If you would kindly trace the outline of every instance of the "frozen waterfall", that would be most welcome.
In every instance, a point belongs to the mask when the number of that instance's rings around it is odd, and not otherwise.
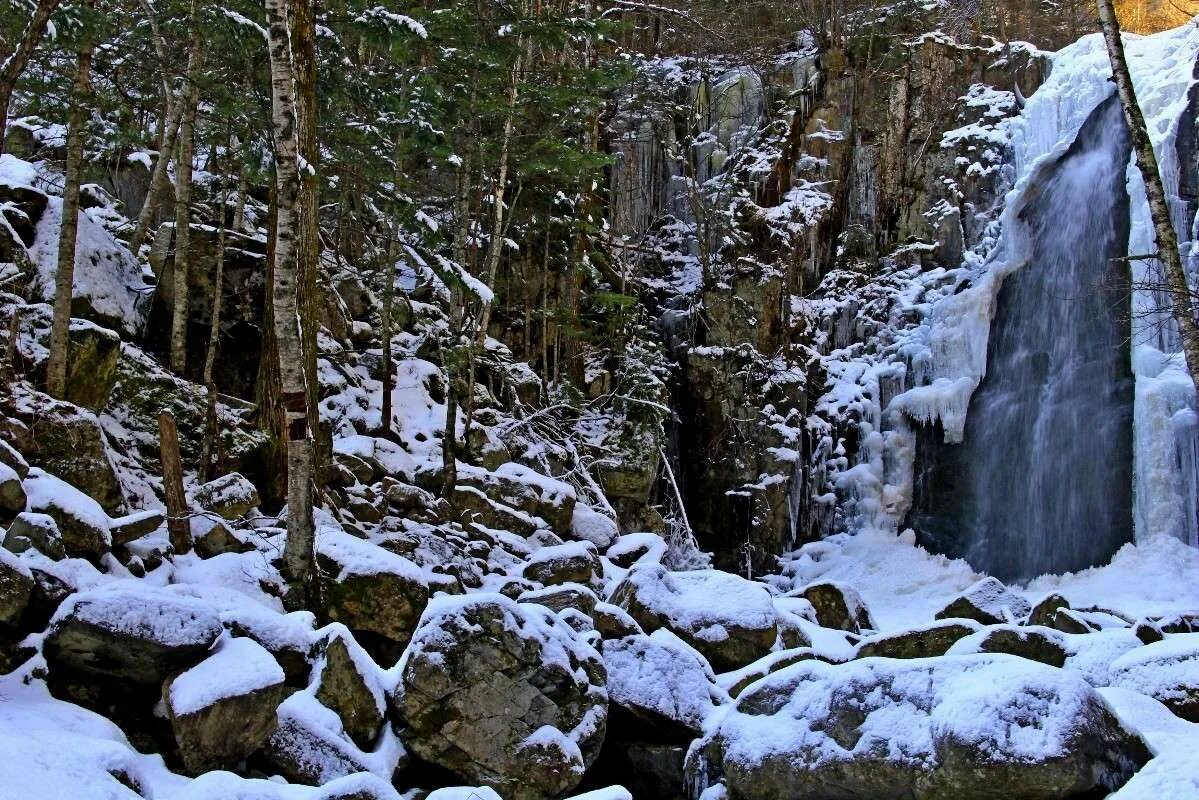
[[[932,480],[941,490],[913,519],[936,550],[967,559],[974,567],[1004,578],[1027,579],[1043,573],[1074,570],[1103,563],[1124,543],[1132,539],[1133,387],[1129,349],[1129,310],[1125,256],[1130,232],[1125,172],[1131,152],[1121,110],[1114,97],[1100,104],[1085,122],[1071,147],[1056,161],[1043,165],[1034,190],[1025,194],[1006,234],[1006,257],[1020,266],[1003,280],[988,343],[986,375],[971,399],[962,445],[943,447],[931,468],[941,473]]]

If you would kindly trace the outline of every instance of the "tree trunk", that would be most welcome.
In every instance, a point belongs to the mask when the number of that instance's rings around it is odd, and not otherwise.
[[[308,424],[308,398],[298,298],[301,275],[299,259],[302,247],[302,186],[299,174],[299,145],[297,134],[296,87],[288,15],[288,0],[264,0],[268,27],[273,132],[278,199],[272,296],[281,388],[280,396],[286,418],[288,489],[288,531],[284,554],[284,576],[291,582],[295,600],[302,604],[314,582],[313,447]],[[293,7],[304,5],[309,0],[292,0]]]
[[[1151,216],[1154,225],[1159,259],[1165,269],[1167,286],[1172,299],[1172,312],[1178,327],[1187,368],[1199,394],[1199,326],[1196,322],[1194,305],[1183,265],[1177,234],[1172,222],[1157,160],[1142,112],[1137,99],[1125,55],[1119,25],[1111,0],[1098,0],[1098,11],[1120,100],[1123,108],[1138,166],[1142,175]]]
[[[318,282],[318,268],[321,248],[319,235],[318,130],[316,54],[316,27],[313,0],[290,0],[289,5],[296,98],[298,146],[301,188],[299,214],[301,229],[298,253],[299,314],[306,385],[315,389],[307,393],[308,423],[313,442],[313,476],[318,476],[324,455],[321,450],[320,421],[317,391],[317,333],[322,299]]]
[[[90,77],[93,45],[90,35],[85,34],[79,53],[69,116],[64,188],[62,201],[61,222],[55,281],[55,292],[47,371],[47,390],[50,395],[59,399],[65,399],[73,286],[79,212],[79,200],[85,132],[90,96]]]
[[[188,71],[180,101],[181,117],[178,129],[178,156],[176,160],[175,239],[173,270],[173,300],[170,349],[170,365],[173,371],[182,376],[186,371],[187,359],[187,336],[189,304],[190,234],[190,213],[194,150],[195,121],[198,92],[196,81],[199,63],[198,48],[193,48],[189,57]],[[192,36],[200,33],[192,26]],[[193,2],[192,14],[194,23],[195,7]]]
[[[62,0],[38,0],[32,16],[27,24],[15,49],[0,62],[0,154],[4,154],[4,149],[9,107],[16,83],[25,70],[29,60],[45,33],[49,20],[60,4]]]
[[[176,554],[187,553],[191,548],[190,526],[183,482],[183,476],[177,427],[174,417],[168,412],[163,411],[159,417],[160,445],[160,454],[164,493],[167,511],[169,537],[172,548]]]
[[[226,235],[224,221],[224,214],[228,198],[228,185],[223,183],[218,215],[218,239],[215,272],[212,283],[212,307],[208,341],[202,377],[207,393],[206,422],[199,469],[201,483],[209,480],[218,438],[216,386],[212,375],[219,343],[222,303],[225,242]]]

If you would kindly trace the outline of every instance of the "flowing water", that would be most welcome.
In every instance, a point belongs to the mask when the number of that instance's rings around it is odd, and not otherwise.
[[[1132,418],[1133,386],[1129,356],[1127,291],[1121,285],[1128,265],[1115,259],[1126,256],[1129,222],[1125,174],[1131,151],[1120,107],[1113,97],[1093,112],[1072,146],[1025,195],[1017,229],[1005,231],[1008,254],[1024,265],[1004,279],[988,344],[987,374],[970,403],[963,445],[940,447],[932,481],[938,488],[912,516],[915,526],[936,550],[965,558],[976,568],[1006,579],[1027,579],[1043,573],[1075,570],[1105,562],[1119,546],[1132,539]]]

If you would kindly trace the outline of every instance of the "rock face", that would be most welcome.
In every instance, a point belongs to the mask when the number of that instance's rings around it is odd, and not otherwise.
[[[1149,757],[1143,742],[1121,728],[1094,690],[1078,676],[1008,655],[978,655],[939,660],[900,662],[880,659],[835,666],[813,661],[799,663],[748,688],[731,712],[692,750],[687,768],[693,785],[700,790],[723,780],[731,800],[771,800],[782,797],[948,800],[952,798],[1024,798],[1031,800],[1106,794],[1122,785]]]
[[[972,619],[983,624],[998,624],[1022,620],[1029,616],[1032,607],[1026,600],[1012,592],[1000,581],[993,577],[987,577],[975,583],[935,615],[937,619],[963,618]]]
[[[141,587],[136,590],[118,588],[77,593],[71,597],[59,608],[51,622],[44,645],[44,653],[52,671],[58,666],[81,672],[143,684],[159,685],[173,672],[198,664],[223,630],[220,621],[214,613],[203,606],[167,591]]]
[[[729,573],[713,570],[670,572],[659,564],[635,566],[612,593],[611,602],[625,609],[647,633],[665,627],[700,652],[717,671],[736,669],[747,665],[766,653],[773,644],[777,635],[776,617],[769,593],[762,586]]]
[[[231,638],[223,641],[214,653],[201,663],[171,679],[164,688],[164,701],[185,768],[193,775],[214,769],[231,769],[265,743],[276,726],[276,709],[284,697],[284,672],[270,653],[249,638]]]
[[[498,594],[438,598],[431,602],[401,664],[401,684],[395,701],[400,719],[409,727],[402,740],[418,756],[451,771],[468,783],[490,786],[512,800],[532,800],[561,794],[576,786],[597,755],[603,739],[607,714],[606,674],[601,657],[565,624],[543,607],[518,604]]]

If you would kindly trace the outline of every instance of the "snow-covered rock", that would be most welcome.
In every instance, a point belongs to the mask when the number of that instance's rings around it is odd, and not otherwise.
[[[574,538],[592,543],[598,548],[603,549],[612,544],[619,534],[619,526],[614,520],[583,503],[577,503],[574,508],[571,523],[571,532]]]
[[[462,597],[440,597],[431,601],[400,664],[401,683],[393,701],[400,718],[408,728],[404,743],[422,758],[449,770],[468,782],[489,786],[514,800],[530,800],[563,793],[577,785],[598,754],[607,718],[606,674],[601,657],[564,622],[540,606],[518,604],[500,595],[479,594]]]
[[[527,562],[523,572],[525,578],[546,585],[558,585],[569,583],[589,584],[602,577],[603,567],[594,543],[584,541],[567,543],[538,549]]]
[[[344,627],[334,625],[335,629],[330,633],[314,671],[317,675],[316,698],[321,704],[337,713],[348,736],[361,747],[370,747],[383,723],[386,705],[384,688],[381,684],[378,666],[355,640]]]
[[[259,493],[252,483],[239,473],[230,473],[198,486],[193,493],[193,501],[201,508],[216,514],[227,520],[233,520],[243,516],[260,503]]]
[[[987,577],[975,583],[936,614],[936,619],[946,619],[959,618],[972,619],[983,624],[997,624],[1020,621],[1028,617],[1031,607],[1027,600],[1010,590],[1000,581],[993,577]]]
[[[61,605],[51,621],[44,644],[44,652],[52,671],[57,667],[149,685],[158,685],[172,673],[193,666],[202,659],[221,633],[222,625],[217,615],[207,604],[180,593],[145,585],[124,583],[72,595]]]
[[[608,674],[608,690],[610,702],[629,712],[660,734],[676,734],[681,730],[694,735],[701,733],[704,722],[718,706],[728,702],[728,695],[717,686],[710,666],[691,648],[666,630],[659,630],[650,636],[634,635],[606,642],[603,648],[604,664]]]
[[[0,625],[9,626],[16,626],[28,604],[34,585],[34,579],[29,569],[8,550],[0,549]]]
[[[780,797],[879,798],[1056,798],[1114,791],[1149,757],[1143,742],[1122,728],[1093,688],[1071,673],[1003,654],[903,661],[870,659],[837,666],[806,660],[751,685],[689,754],[688,771],[697,794],[721,781],[735,800],[773,800]]]
[[[200,663],[171,679],[164,688],[164,701],[183,763],[190,773],[197,774],[214,769],[231,769],[265,743],[276,726],[276,709],[284,697],[284,672],[271,655],[250,638],[225,638],[221,640],[213,654]]]
[[[981,626],[972,620],[945,620],[929,625],[875,636],[862,641],[856,653],[858,658],[877,657],[912,659],[943,655],[958,641],[980,630]]]
[[[849,585],[833,581],[821,581],[807,586],[799,594],[811,604],[816,616],[816,620],[822,627],[858,633],[863,628],[871,629],[875,628],[868,609],[860,594]]]
[[[659,564],[635,566],[612,592],[610,602],[625,609],[647,633],[665,627],[700,652],[718,672],[746,666],[767,652],[774,643],[777,634],[776,617],[770,594],[764,587],[735,575],[715,570],[671,572]]]
[[[1199,723],[1199,633],[1172,634],[1159,642],[1135,649],[1122,655],[1111,664],[1111,685],[1142,693],[1161,702],[1180,718]]]
[[[278,707],[278,725],[265,747],[266,758],[286,777],[293,782],[318,786],[359,773],[368,772],[389,781],[396,769],[406,763],[407,753],[391,731],[385,728],[376,747],[370,751],[361,750],[347,737],[339,715],[321,704],[309,690],[293,693]]]
[[[429,575],[410,560],[387,551],[381,547],[329,528],[323,528],[318,537],[317,558],[322,578],[322,597],[329,618],[343,623],[355,632],[364,631],[400,644],[408,641],[430,596]]]
[[[51,559],[58,560],[64,558],[66,553],[61,534],[53,517],[38,512],[23,512],[16,515],[5,534],[3,546],[11,552],[19,553],[34,549]]]

